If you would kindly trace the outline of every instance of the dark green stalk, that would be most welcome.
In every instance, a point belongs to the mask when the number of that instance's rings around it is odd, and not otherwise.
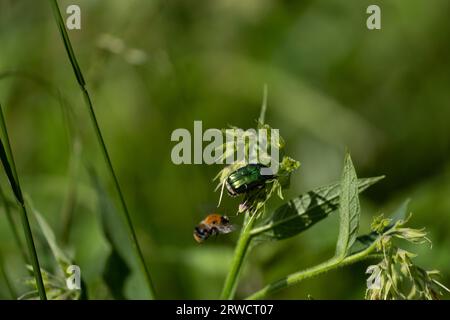
[[[221,299],[232,300],[234,297],[244,259],[249,249],[252,238],[252,231],[254,223],[259,213],[258,211],[251,216],[247,212],[244,218],[244,227],[242,230],[236,246],[230,270],[227,275],[221,295]],[[267,84],[265,84],[263,91],[263,100],[258,121],[260,125],[264,125],[267,108],[267,101],[268,93]]]
[[[14,159],[4,118],[2,109],[0,104],[0,124],[2,131],[5,145],[3,145],[3,139],[0,139],[0,158],[8,178],[10,185],[18,203],[19,203],[19,209],[21,214],[21,218],[29,253],[39,295],[42,300],[46,300],[46,294],[36,250],[25,204],[17,173]]]
[[[58,4],[56,0],[50,0],[52,5],[56,22],[72,67],[76,78],[82,92],[84,100],[88,109],[91,120],[109,172],[111,176],[121,204],[124,217],[131,242],[141,270],[145,277],[151,298],[154,298],[154,289],[150,274],[146,266],[142,252],[139,245],[129,212],[115,172],[104,140],[98,123],[90,96],[82,73],[65,27],[64,22],[61,16]]]

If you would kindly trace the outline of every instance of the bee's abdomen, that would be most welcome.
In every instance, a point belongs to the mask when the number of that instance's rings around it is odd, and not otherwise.
[[[201,226],[203,225],[198,225],[200,226],[195,227],[194,232],[194,237],[197,242],[202,242],[209,238],[210,234],[210,232],[209,228],[205,227]]]

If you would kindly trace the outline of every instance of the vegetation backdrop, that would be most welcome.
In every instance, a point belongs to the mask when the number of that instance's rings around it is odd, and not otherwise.
[[[64,18],[68,4],[78,4],[82,11],[82,29],[68,32],[89,87],[101,128],[126,199],[146,261],[152,274],[158,298],[218,298],[227,272],[238,233],[218,237],[199,246],[192,237],[193,227],[208,213],[215,211],[219,195],[212,180],[220,165],[174,165],[171,160],[171,132],[178,127],[193,130],[193,120],[202,120],[204,128],[223,128],[230,124],[245,128],[254,127],[261,103],[264,83],[268,85],[268,108],[266,121],[288,141],[288,153],[301,162],[301,167],[293,174],[291,187],[285,195],[288,199],[313,188],[339,179],[345,151],[349,149],[360,177],[386,174],[386,179],[361,195],[363,232],[367,230],[373,215],[390,211],[411,197],[412,226],[426,227],[434,247],[420,246],[418,261],[424,268],[441,270],[445,285],[450,284],[450,125],[450,44],[448,40],[450,2],[443,0],[352,1],[322,0],[313,1],[225,0],[195,2],[182,1],[104,0],[58,1]],[[81,268],[83,280],[88,284],[89,296],[97,299],[118,297],[105,286],[105,266],[112,248],[107,238],[91,172],[95,171],[113,204],[117,200],[81,96],[56,25],[49,1],[1,0],[0,5],[0,96],[23,189],[52,228],[60,245]],[[338,229],[338,215],[333,215],[299,236],[255,248],[246,263],[236,297],[243,297],[286,274],[318,263],[333,255]],[[277,299],[331,298],[363,299],[366,286],[365,264],[357,264],[307,281],[271,296]],[[30,290],[24,282],[28,274],[2,207],[0,214],[0,251],[5,271],[18,294]],[[31,221],[42,266],[50,270],[52,256],[33,217]],[[366,28],[366,7],[376,2],[382,9],[382,29],[371,31]],[[140,298],[144,290],[138,278],[132,274],[126,280],[124,298]],[[231,216],[235,214],[238,200],[225,197],[219,212]],[[11,298],[4,279],[0,276],[0,299]],[[0,183],[7,197],[12,200],[4,173]],[[70,129],[64,112],[69,110],[74,128]],[[75,133],[78,141],[74,146],[68,136]],[[242,216],[232,220],[241,225]]]

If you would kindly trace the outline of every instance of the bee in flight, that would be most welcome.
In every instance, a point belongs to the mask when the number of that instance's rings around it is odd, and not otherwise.
[[[225,234],[232,232],[235,228],[230,222],[229,218],[225,216],[218,214],[214,213],[210,214],[195,227],[193,235],[195,240],[199,243],[201,243],[206,240],[212,235]]]

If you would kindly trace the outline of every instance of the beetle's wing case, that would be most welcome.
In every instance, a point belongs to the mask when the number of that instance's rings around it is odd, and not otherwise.
[[[226,181],[226,186],[228,191],[230,195],[234,196],[238,194],[244,193],[255,188],[260,187],[268,180],[272,179],[275,176],[271,175],[261,175],[261,168],[267,167],[261,164],[248,164],[247,166],[240,168],[229,175]]]

